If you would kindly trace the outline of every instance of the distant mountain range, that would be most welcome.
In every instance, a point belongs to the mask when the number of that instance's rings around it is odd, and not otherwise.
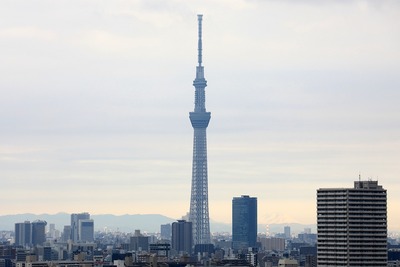
[[[101,215],[91,215],[91,217],[94,221],[95,225],[95,230],[99,230],[108,229],[113,231],[117,230],[128,233],[138,229],[144,232],[152,233],[160,231],[160,225],[174,222],[176,219],[171,218],[158,214],[148,214],[120,215],[105,214]],[[48,214],[35,214],[25,213],[27,214],[7,215],[0,216],[0,230],[14,230],[15,223],[27,221],[44,220],[49,224],[54,223],[56,229],[62,231],[65,224],[66,225],[70,225],[70,214],[66,213]],[[292,233],[300,233],[304,231],[304,228],[310,228],[315,233],[316,229],[316,225],[306,225],[295,223],[280,223],[278,224],[270,224],[268,227],[270,233],[282,233],[284,226],[290,226]],[[231,224],[216,222],[212,220],[210,221],[211,232],[231,232]],[[258,224],[258,232],[267,232],[267,225],[263,224]]]

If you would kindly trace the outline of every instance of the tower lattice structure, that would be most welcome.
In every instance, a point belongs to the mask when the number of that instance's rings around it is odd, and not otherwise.
[[[194,130],[193,149],[192,179],[190,209],[189,219],[192,223],[193,235],[193,244],[211,244],[210,235],[208,197],[208,180],[207,157],[207,145],[206,130],[210,121],[211,113],[206,111],[205,104],[205,87],[207,86],[207,82],[204,77],[204,68],[202,65],[202,15],[198,15],[198,65],[196,68],[196,77],[193,83],[195,90],[195,101],[194,112],[190,112],[190,120]]]

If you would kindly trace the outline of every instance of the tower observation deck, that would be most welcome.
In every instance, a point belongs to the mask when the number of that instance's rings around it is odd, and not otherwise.
[[[190,112],[189,115],[192,126],[194,130],[193,149],[192,181],[191,188],[191,195],[189,219],[192,223],[193,235],[193,244],[211,244],[210,235],[208,199],[208,180],[207,157],[207,145],[206,130],[210,121],[211,113],[206,111],[205,104],[205,87],[207,86],[207,82],[204,77],[204,68],[202,65],[202,15],[198,15],[198,65],[196,68],[196,77],[193,83],[195,90],[195,99],[194,112]]]

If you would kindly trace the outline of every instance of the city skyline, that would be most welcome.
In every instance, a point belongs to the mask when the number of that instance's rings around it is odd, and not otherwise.
[[[379,180],[388,192],[388,230],[400,230],[400,219],[395,213],[400,207],[400,186],[398,182],[400,151],[400,114],[397,102],[400,97],[398,71],[400,66],[399,3],[395,1],[330,1],[322,3],[309,1],[263,1],[209,1],[117,2],[95,1],[39,1],[34,3],[22,0],[3,3],[0,13],[3,22],[0,28],[0,55],[2,59],[0,82],[0,122],[2,126],[0,152],[2,188],[8,188],[0,197],[0,201],[8,204],[0,209],[0,214],[76,212],[127,214],[157,213],[178,219],[189,211],[192,152],[192,128],[188,123],[187,111],[192,109],[193,90],[192,83],[197,43],[196,14],[204,14],[204,39],[204,63],[207,67],[207,79],[212,90],[207,91],[207,107],[213,111],[213,122],[208,129],[208,165],[210,219],[228,223],[231,218],[231,198],[237,195],[250,195],[258,198],[258,223],[295,222],[316,223],[315,195],[318,188],[349,187],[356,178]]]

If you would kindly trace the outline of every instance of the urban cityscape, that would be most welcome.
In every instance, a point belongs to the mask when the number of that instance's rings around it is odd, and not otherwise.
[[[191,171],[184,167],[178,172],[180,176],[192,178],[183,180],[166,173],[163,179],[147,174],[146,169],[151,163],[150,157],[141,151],[136,157],[142,170],[130,177],[114,175],[129,170],[130,160],[110,150],[105,158],[95,156],[114,138],[100,140],[101,150],[94,141],[87,144],[94,151],[91,157],[83,156],[77,161],[64,154],[59,161],[70,163],[70,169],[64,165],[52,165],[44,158],[33,156],[44,150],[49,157],[58,157],[60,148],[50,148],[54,141],[49,135],[47,149],[30,146],[21,152],[11,152],[15,147],[7,144],[0,148],[1,162],[7,176],[2,189],[0,224],[6,229],[0,229],[0,267],[166,267],[219,266],[278,267],[377,266],[400,267],[400,242],[397,194],[392,178],[364,176],[361,170],[355,170],[343,180],[331,181],[323,176],[313,180],[313,184],[301,183],[302,169],[298,167],[299,178],[295,185],[290,179],[274,186],[286,175],[292,175],[289,170],[294,166],[287,166],[288,173],[275,171],[276,177],[263,183],[251,175],[258,172],[254,165],[244,165],[239,174],[245,176],[231,182],[227,177],[234,172],[234,168],[220,170],[223,187],[214,187],[213,177],[219,175],[211,170],[218,157],[208,156],[212,146],[208,141],[207,129],[214,124],[217,103],[206,92],[209,77],[216,78],[205,63],[214,53],[208,53],[207,32],[213,26],[207,22],[207,13],[191,16],[198,25],[190,24],[191,31],[196,33],[196,51],[191,49],[196,61],[192,110],[186,115],[186,128],[193,127],[192,143],[178,142],[168,152],[168,161],[158,161],[155,166],[165,166],[164,171],[181,165],[173,165],[175,154],[183,147],[192,147]],[[271,209],[279,212],[276,218],[266,218],[264,194],[269,195]],[[30,168],[35,169],[33,179],[36,183],[27,183],[13,171],[18,170],[28,174]],[[57,170],[58,166],[69,180],[45,178],[50,174],[46,168]],[[175,134],[167,126],[175,126],[168,121],[164,126],[166,135],[153,146],[160,146]],[[143,221],[137,229],[132,213],[123,215],[124,210],[136,210]],[[238,1],[236,8],[242,10],[256,8],[250,1]],[[25,131],[6,123],[5,136]],[[237,144],[220,148],[229,159]],[[320,154],[311,143],[306,142],[314,154],[311,161],[317,162]],[[80,184],[89,176],[94,188],[89,190]],[[392,171],[398,169],[396,159],[392,159],[393,164],[381,163]],[[150,124],[144,124],[136,130],[145,136]],[[103,175],[98,178],[91,172],[102,165]],[[135,186],[126,190],[128,177],[135,179]],[[74,175],[75,164],[83,166],[79,173],[90,176]],[[258,150],[256,146],[241,150],[244,158],[250,150]],[[53,211],[62,212],[64,207],[73,212],[51,215]],[[372,8],[356,1],[361,11]],[[123,216],[128,219],[127,228],[118,220]],[[224,226],[220,228],[214,218],[223,220]],[[19,183],[20,191],[7,190]],[[67,152],[72,138],[66,143],[62,150]],[[298,215],[299,220],[287,218],[287,214]],[[43,32],[42,36],[52,43],[52,37]],[[231,166],[244,164],[239,160],[233,160]],[[24,161],[28,169],[21,168],[18,162]],[[136,95],[137,105],[142,105],[140,95]],[[395,150],[399,140],[396,135],[396,141],[390,151]],[[156,186],[165,187],[162,191],[151,190]],[[295,155],[299,147],[288,149]],[[206,108],[211,101],[213,113]],[[57,138],[63,139],[64,133],[59,132]],[[56,217],[61,214],[63,218],[62,224]],[[63,200],[63,193],[68,195],[68,201]],[[231,118],[230,125],[235,124],[236,118]],[[339,176],[341,166],[335,165]],[[180,96],[179,101],[191,101]],[[156,98],[155,103],[162,101],[162,97]],[[395,136],[398,129],[393,126],[393,132]],[[9,34],[0,30],[0,36]],[[302,195],[300,191],[314,193]],[[107,42],[102,36],[97,40]],[[324,163],[317,167],[324,170]],[[27,157],[21,160],[19,153]],[[182,196],[187,197],[187,201],[182,201]],[[149,203],[156,203],[147,209]],[[181,64],[179,60],[172,64]]]

